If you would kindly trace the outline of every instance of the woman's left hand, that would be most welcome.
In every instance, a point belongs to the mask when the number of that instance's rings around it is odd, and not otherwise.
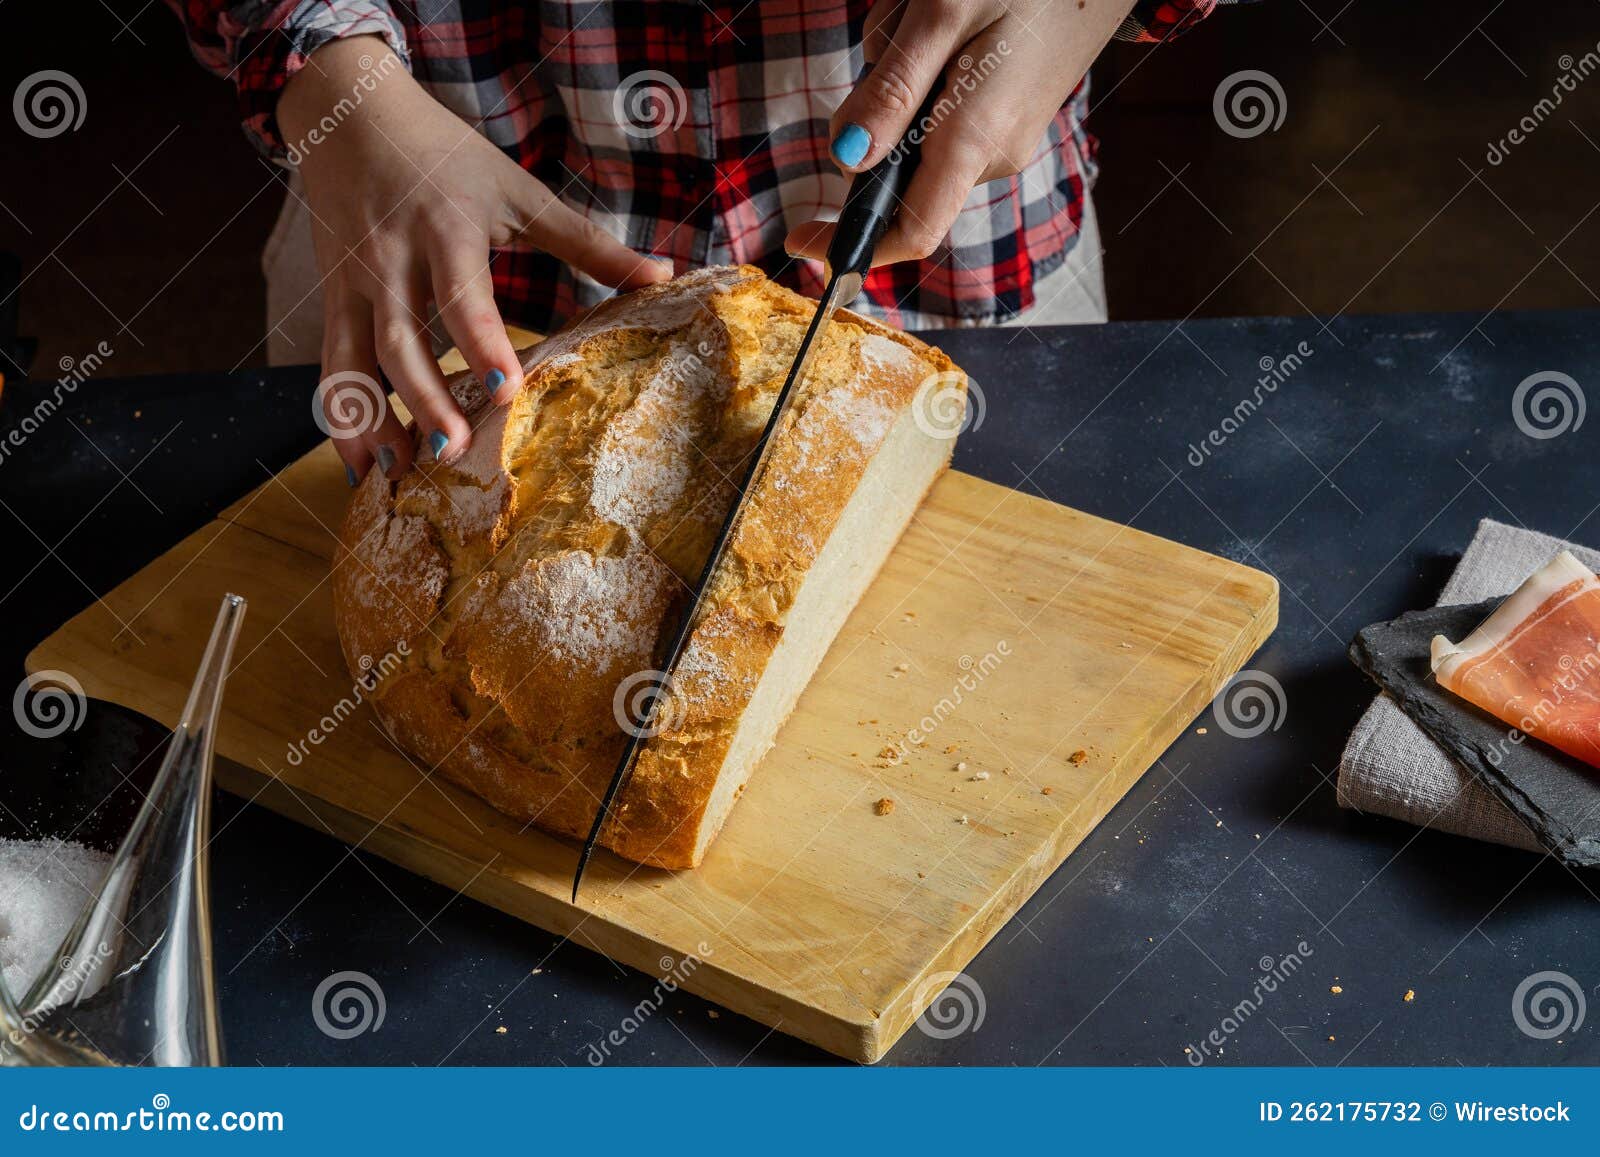
[[[1131,0],[904,0],[879,0],[868,14],[863,54],[873,65],[837,110],[829,126],[833,161],[850,174],[870,168],[901,141],[926,96],[941,81],[945,89],[925,131],[921,163],[874,258],[875,266],[927,257],[942,243],[974,185],[1018,173],[1032,158],[1046,128],[1133,5]],[[833,224],[813,220],[792,230],[785,241],[789,253],[824,259]]]

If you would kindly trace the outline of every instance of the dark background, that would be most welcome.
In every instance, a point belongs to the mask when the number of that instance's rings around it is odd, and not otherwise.
[[[1600,76],[1588,81],[1500,167],[1483,153],[1551,90],[1565,52],[1579,57],[1600,39],[1600,2],[1512,5],[1275,0],[1220,13],[1181,42],[1156,50],[1115,44],[1097,70],[1093,128],[1104,140],[1100,204],[1115,319],[1339,313],[1324,342],[1320,324],[1237,321],[952,336],[951,351],[986,383],[1040,382],[961,444],[957,466],[1002,483],[1035,487],[1046,496],[1271,570],[1284,585],[1281,628],[1251,664],[1276,674],[1292,704],[1284,729],[1249,743],[1192,727],[969,969],[988,995],[988,1025],[951,1043],[910,1032],[890,1063],[1174,1063],[1248,991],[1258,957],[1310,943],[1304,979],[1231,1041],[1220,1063],[1594,1063],[1596,1024],[1559,1043],[1532,1040],[1512,1023],[1509,994],[1530,973],[1561,968],[1600,998],[1594,882],[1551,861],[1339,810],[1330,780],[1344,739],[1373,692],[1341,652],[1358,626],[1430,601],[1483,514],[1594,542],[1584,434],[1535,443],[1515,431],[1505,393],[1530,371],[1560,367],[1587,384],[1600,376],[1588,313],[1485,316],[1496,310],[1596,305]],[[0,245],[24,257],[23,330],[39,337],[41,376],[111,336],[116,358],[0,474],[0,498],[17,513],[0,591],[5,690],[32,642],[312,443],[304,412],[314,371],[252,372],[263,307],[257,254],[277,208],[276,180],[238,133],[226,88],[194,66],[164,5],[7,0],[0,8],[0,97],[37,69],[66,69],[84,83],[90,112],[78,133],[44,142],[23,136],[0,109]],[[221,796],[213,879],[224,1013],[236,1063],[584,1063],[584,1046],[650,994],[653,981],[267,812]],[[818,1062],[827,1058],[780,1033],[681,995],[619,1058],[620,1063]],[[22,743],[0,711],[0,789],[114,756],[127,768],[158,735],[98,703],[70,743]],[[1320,351],[1270,413],[1181,486],[1166,484],[1190,442],[1228,412],[1263,352],[1278,354],[1306,336]],[[349,967],[380,977],[390,1008],[384,1030],[334,1044],[314,1027],[307,1005],[319,980]],[[1210,107],[1218,82],[1243,68],[1271,72],[1289,98],[1280,130],[1243,141],[1219,131]],[[1361,313],[1465,311],[1393,322]],[[1058,430],[1082,420],[1082,435],[1059,454]]]
[[[1585,82],[1499,167],[1486,164],[1485,152],[1551,91],[1564,53],[1580,58],[1600,41],[1598,0],[1551,0],[1534,6],[1483,0],[1269,0],[1219,11],[1191,33],[1161,48],[1113,43],[1096,66],[1092,127],[1104,144],[1097,198],[1103,224],[1112,317],[1119,319],[1593,306],[1600,281],[1600,84]],[[257,259],[282,197],[273,175],[237,129],[230,90],[190,60],[177,22],[161,0],[9,0],[0,10],[0,94],[39,68],[66,69],[86,87],[88,119],[73,135],[35,141],[0,115],[0,247],[21,254],[29,277],[22,298],[23,331],[41,338],[41,366],[81,354],[125,326],[131,337],[116,339],[115,375],[259,364],[264,295]],[[1221,79],[1244,68],[1269,71],[1285,88],[1288,112],[1278,131],[1244,141],[1224,135],[1212,117],[1212,97]]]

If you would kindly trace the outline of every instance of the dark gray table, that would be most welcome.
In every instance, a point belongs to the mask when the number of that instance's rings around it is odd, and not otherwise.
[[[1301,968],[1239,1020],[1216,1064],[1600,1063],[1600,1025],[1586,1024],[1555,1042],[1525,1036],[1511,1016],[1512,991],[1530,973],[1559,969],[1594,996],[1600,981],[1597,881],[1542,859],[1339,810],[1331,780],[1343,741],[1373,693],[1343,654],[1358,626],[1431,601],[1479,518],[1490,516],[1596,544],[1594,442],[1587,427],[1536,440],[1513,422],[1512,391],[1532,372],[1558,369],[1586,386],[1600,381],[1593,312],[1516,315],[1234,320],[952,334],[940,340],[986,391],[986,420],[958,448],[958,468],[1270,570],[1282,583],[1282,625],[1252,664],[1280,680],[1288,703],[1282,728],[1253,739],[1232,738],[1206,713],[970,966],[985,1007],[981,1028],[944,1040],[913,1029],[887,1059],[900,1064],[1185,1064],[1185,1052],[1252,997],[1261,958],[1300,954]],[[267,812],[219,798],[214,871],[218,963],[231,1058],[237,1063],[572,1064],[653,992],[654,981]],[[26,650],[53,627],[313,444],[308,398],[316,375],[308,370],[89,382],[0,466],[0,601],[7,696]],[[781,1034],[678,993],[613,1053],[615,1064],[814,1063],[830,1058]],[[0,803],[58,767],[108,758],[128,762],[153,736],[119,709],[97,703],[70,742],[0,735]],[[310,1008],[317,983],[343,969],[371,974],[387,1001],[382,1029],[340,1042],[319,1032]],[[1197,467],[1190,454],[1254,389],[1264,357],[1280,361],[1304,339],[1315,352]],[[5,398],[4,426],[16,423],[33,396],[14,385]]]

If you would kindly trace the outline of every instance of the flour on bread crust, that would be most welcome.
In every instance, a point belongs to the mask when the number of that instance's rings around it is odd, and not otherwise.
[[[612,710],[618,682],[655,664],[730,502],[740,462],[755,443],[814,305],[747,266],[705,270],[606,302],[524,355],[525,383],[510,405],[476,409],[474,443],[455,465],[421,464],[396,485],[373,470],[357,490],[343,526],[334,577],[334,608],[347,664],[359,672],[405,643],[406,659],[371,695],[381,722],[421,763],[515,817],[567,836],[584,836],[625,739]],[[628,859],[663,867],[693,867],[709,840],[707,806],[740,719],[780,638],[796,593],[888,431],[929,375],[955,369],[940,351],[872,321],[840,311],[730,546],[728,561],[697,622],[663,716],[670,726],[648,740],[601,841]],[[480,396],[460,374],[450,382],[458,397]]]

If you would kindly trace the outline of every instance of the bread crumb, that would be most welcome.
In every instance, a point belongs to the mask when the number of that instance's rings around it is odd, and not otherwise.
[[[542,968],[535,968],[531,970],[531,975],[538,975],[542,974],[543,970]]]
[[[960,761],[955,764],[955,770],[959,772],[965,772],[969,765],[964,761]]]
[[[711,1019],[720,1019],[720,1012],[715,1009],[708,1009],[708,1017]]]
[[[918,879],[926,879],[928,875],[924,872],[918,871],[916,874]]]
[[[1330,1042],[1336,1041],[1336,1037],[1333,1035],[1329,1035],[1327,1039]]]
[[[1335,984],[1330,987],[1330,992],[1335,995],[1342,994],[1343,990],[1342,986]]]
[[[971,824],[968,815],[963,814],[955,821],[959,824],[966,825]]]
[[[1074,765],[1080,765],[1086,761],[1088,757],[1087,750],[1080,749],[1073,752],[1068,758],[1068,762]]]
[[[495,1032],[502,1035],[507,1033],[508,1031],[506,1027],[502,1025],[496,1028]]]
[[[1054,789],[1053,786],[1046,786],[1041,789],[1041,794],[1048,796],[1053,794]]]
[[[1415,993],[1413,989],[1408,989],[1403,996],[1403,1000],[1408,1003],[1413,1002],[1415,997]]]
[[[1202,726],[1196,729],[1196,734],[1200,735],[1204,735],[1208,734],[1208,729]]]
[[[874,805],[874,811],[877,816],[886,816],[892,813],[895,807],[895,802],[892,798],[884,797],[878,800]]]
[[[909,664],[905,662],[901,662],[894,667],[889,677],[898,679],[909,670]]]
[[[990,779],[990,773],[986,771],[980,771],[969,777],[969,782],[975,782],[986,781]]]

